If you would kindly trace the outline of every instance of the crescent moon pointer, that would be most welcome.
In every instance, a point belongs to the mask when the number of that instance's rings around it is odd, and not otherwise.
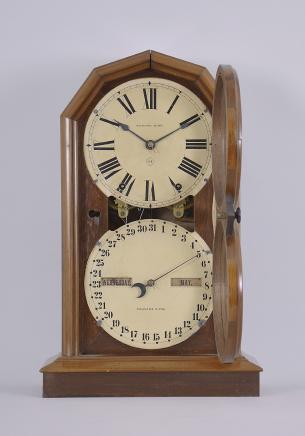
[[[140,298],[144,296],[146,292],[146,286],[144,284],[140,283],[136,283],[131,286],[133,287],[138,287],[140,290],[140,295],[136,298]]]

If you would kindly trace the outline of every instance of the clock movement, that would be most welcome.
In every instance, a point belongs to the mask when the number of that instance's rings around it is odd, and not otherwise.
[[[241,165],[241,112],[238,79],[232,66],[220,65],[214,80],[206,68],[153,51],[147,51],[94,69],[61,115],[62,203],[62,351],[60,356],[43,367],[43,395],[47,397],[84,396],[259,396],[259,375],[261,368],[242,355],[240,348],[242,331],[242,277],[240,243],[240,218],[239,189]]]

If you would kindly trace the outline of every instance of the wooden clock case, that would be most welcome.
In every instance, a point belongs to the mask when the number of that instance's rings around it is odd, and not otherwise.
[[[180,83],[194,92],[212,113],[214,90],[214,80],[207,70],[200,66],[152,51],[144,52],[94,69],[61,115],[62,208],[62,352],[60,356],[42,368],[43,378],[43,395],[47,397],[88,396],[259,396],[259,367],[239,354],[231,364],[221,363],[217,355],[213,321],[212,315],[205,326],[187,340],[175,346],[158,350],[146,350],[130,347],[115,340],[97,325],[88,308],[84,290],[84,274],[87,260],[96,241],[109,229],[113,230],[123,224],[117,221],[113,201],[105,196],[93,182],[85,166],[83,147],[84,130],[88,117],[99,100],[109,91],[122,82],[141,77],[161,77]],[[191,211],[183,220],[177,219],[178,224],[197,231],[212,249],[214,234],[212,218],[213,200],[212,176],[205,186],[192,200]],[[144,217],[160,218],[175,221],[170,208],[146,210]],[[130,220],[136,219],[130,210]]]

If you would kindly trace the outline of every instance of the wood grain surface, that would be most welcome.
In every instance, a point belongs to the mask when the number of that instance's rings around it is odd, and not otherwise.
[[[234,396],[259,394],[259,373],[262,369],[241,356],[235,347],[237,359],[229,365],[221,363],[217,356],[213,317],[191,338],[175,346],[159,350],[143,350],[127,346],[117,341],[98,327],[87,306],[84,289],[84,275],[87,259],[96,241],[109,229],[113,230],[119,226],[112,199],[105,196],[94,184],[85,165],[83,149],[83,139],[85,126],[91,112],[99,100],[114,87],[123,82],[140,77],[161,77],[180,83],[195,93],[212,113],[214,88],[214,80],[206,68],[149,50],[133,56],[94,69],[61,115],[62,208],[62,285],[63,299],[62,322],[62,351],[61,356],[42,368],[44,380],[43,391],[45,397],[76,396],[140,396],[223,395]],[[212,217],[213,197],[213,185],[211,177],[204,188],[193,198],[188,199],[188,211],[178,223],[186,228],[197,231],[212,249],[214,238]],[[153,218],[175,220],[169,208],[152,210]],[[240,324],[237,336],[242,336]]]
[[[158,53],[147,51],[93,70],[93,71],[62,114],[62,179],[63,243],[63,355],[70,356],[81,354],[115,354],[120,355],[129,354],[133,355],[166,354],[199,354],[216,352],[212,318],[195,334],[188,340],[178,345],[161,350],[144,350],[130,347],[115,340],[97,325],[90,312],[86,301],[83,282],[87,259],[95,243],[109,228],[115,229],[114,221],[109,222],[109,200],[94,184],[85,165],[83,149],[83,139],[86,122],[95,105],[105,94],[119,83],[139,77],[161,77],[176,81],[189,88],[205,102],[210,111],[212,107],[213,89],[214,80],[205,68]],[[212,209],[213,195],[212,178],[193,200],[193,212],[187,223],[176,221],[181,225],[189,225],[201,235],[212,249],[213,241]],[[154,218],[164,217],[164,211],[151,211]],[[91,218],[89,214],[91,210],[100,212],[99,218]]]
[[[216,228],[213,249],[213,315],[215,336],[218,355],[222,362],[227,363],[233,362],[240,352],[242,329],[242,305],[243,301],[242,292],[242,263],[240,241],[240,225],[236,212],[240,205],[239,200],[240,175],[241,171],[241,110],[239,84],[237,75],[234,69],[228,65],[220,65],[217,71],[213,110],[213,131],[212,144],[213,182],[216,204]]]

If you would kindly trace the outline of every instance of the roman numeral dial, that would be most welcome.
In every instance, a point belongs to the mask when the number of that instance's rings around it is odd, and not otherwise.
[[[182,188],[182,187],[181,183],[176,183],[172,180],[173,179],[169,177],[169,180],[173,188],[179,193],[181,192]]]
[[[179,166],[178,168],[191,176],[195,178],[199,175],[200,171],[202,168],[203,167],[199,164],[186,157],[183,157],[182,161]]]
[[[121,166],[116,156],[112,158],[107,160],[99,164],[98,163],[98,168],[103,176],[104,174],[105,179],[108,179],[114,175],[121,170]]]
[[[105,118],[103,117],[101,117],[100,120],[101,121],[108,124],[118,127],[119,127],[119,123],[116,122]]]
[[[154,201],[156,200],[155,191],[155,187],[154,182],[150,180],[146,180],[145,183],[145,201]]]
[[[94,149],[95,151],[99,151],[114,150],[114,140],[109,140],[111,141],[106,141],[94,143]]]
[[[135,110],[129,98],[125,93],[123,96],[118,98],[117,100],[121,105],[130,115],[135,112]]]
[[[149,88],[151,89],[144,88],[143,91],[144,96],[145,104],[146,109],[157,109],[157,89],[155,88]]]
[[[145,209],[161,208],[175,204],[190,195],[195,196],[206,184],[211,174],[211,114],[206,106],[195,93],[179,83],[158,77],[144,77],[120,83],[104,95],[89,114],[85,129],[83,147],[86,165],[92,179],[92,183],[108,197],[114,197],[136,208]]]
[[[186,149],[207,149],[207,139],[186,139]]]
[[[200,121],[200,118],[198,114],[196,114],[188,118],[181,122],[180,121],[180,125],[182,129],[186,128],[199,121]]]
[[[126,174],[119,184],[117,191],[121,193],[125,193],[126,196],[128,196],[134,184],[135,180],[131,174],[127,173]]]
[[[169,107],[167,111],[167,114],[170,114],[177,102],[179,98],[179,95],[176,95],[174,99]]]

